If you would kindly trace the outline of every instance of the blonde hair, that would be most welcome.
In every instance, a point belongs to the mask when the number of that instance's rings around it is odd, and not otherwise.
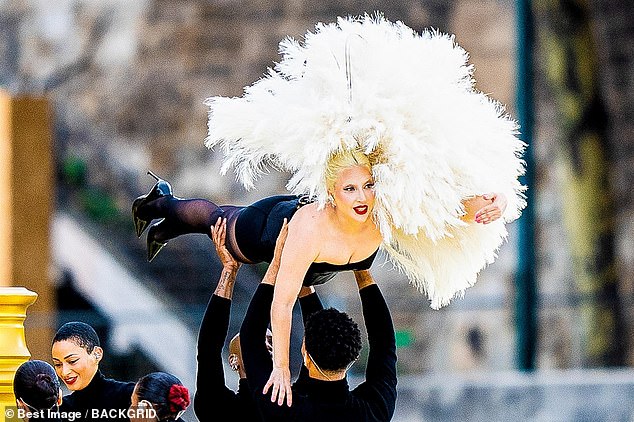
[[[326,167],[325,176],[326,186],[328,190],[333,189],[339,174],[344,170],[350,167],[357,166],[362,166],[367,168],[370,173],[372,173],[372,164],[370,158],[359,149],[352,149],[350,150],[342,151],[335,154],[330,157],[328,164]]]

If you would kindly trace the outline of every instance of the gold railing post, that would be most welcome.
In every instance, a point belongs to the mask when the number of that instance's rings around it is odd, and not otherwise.
[[[25,338],[24,321],[26,317],[26,309],[37,300],[37,294],[23,287],[0,287],[0,413],[0,420],[11,419],[6,417],[7,407],[15,406],[15,399],[13,393],[13,379],[16,369],[31,356],[27,347]]]
[[[30,317],[27,323],[27,337],[30,350],[34,358],[49,361],[51,351],[50,341],[55,332],[56,310],[55,291],[50,279],[51,255],[49,238],[51,217],[53,213],[55,196],[54,182],[53,145],[51,131],[51,114],[48,99],[30,95],[15,95],[0,89],[0,287],[23,286],[38,293],[38,301],[30,310]]]

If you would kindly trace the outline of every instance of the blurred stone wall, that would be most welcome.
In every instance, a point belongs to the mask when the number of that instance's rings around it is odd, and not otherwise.
[[[567,368],[581,366],[580,350],[582,339],[578,306],[583,299],[574,282],[572,260],[568,246],[569,240],[562,222],[562,195],[563,173],[561,169],[558,126],[553,94],[549,89],[544,70],[544,54],[538,50],[535,54],[535,94],[536,104],[535,153],[537,181],[536,191],[538,276],[541,301],[539,321],[539,345],[538,366],[550,368]],[[634,170],[634,114],[632,108],[634,101],[634,10],[629,2],[618,0],[587,2],[591,18],[591,27],[598,56],[596,72],[601,98],[607,109],[608,118],[607,145],[609,156],[612,195],[616,204],[615,247],[621,301],[627,336],[621,340],[625,343],[628,365],[634,364],[634,354],[631,347],[634,342],[633,307],[634,279],[634,184],[632,174]],[[535,24],[537,33],[543,29],[544,23],[538,19]],[[601,223],[588,221],[587,225]],[[548,48],[538,42],[538,47]],[[604,198],[594,198],[600,202]]]
[[[346,0],[312,2],[304,0],[133,0],[0,0],[0,85],[13,92],[46,93],[53,102],[56,115],[56,146],[58,162],[75,155],[88,163],[90,181],[114,193],[121,209],[128,209],[132,198],[151,184],[143,175],[148,168],[170,179],[181,196],[199,195],[223,202],[246,203],[266,195],[284,191],[285,175],[266,176],[257,191],[247,193],[233,181],[233,175],[218,176],[219,156],[203,147],[206,130],[206,108],[202,102],[211,95],[237,96],[278,59],[277,44],[285,35],[299,38],[318,21],[333,21],[336,16],[382,10],[390,20],[400,20],[418,31],[428,26],[456,34],[456,41],[469,51],[480,89],[506,104],[513,115],[515,42],[514,2],[508,0],[410,1],[390,2]],[[511,225],[509,242],[502,247],[498,261],[482,273],[476,286],[468,290],[464,298],[439,311],[432,311],[424,298],[388,265],[374,269],[389,299],[399,337],[399,367],[401,372],[462,371],[477,369],[510,369],[514,367],[513,272],[515,258],[514,229]],[[557,176],[553,161],[553,105],[544,99],[539,103],[536,151],[538,179],[537,186],[538,274],[541,294],[546,296],[540,316],[539,367],[562,368],[578,366],[579,335],[575,311],[557,298],[573,293],[565,236],[561,223]],[[601,81],[612,120],[610,141],[614,147],[614,182],[619,204],[618,249],[624,297],[632,297],[634,286],[634,219],[632,189],[634,162],[632,109],[634,89],[632,16],[626,0],[603,0],[593,3],[597,40],[602,54]],[[351,277],[341,275],[340,283],[323,286],[324,300],[358,314],[358,297]],[[628,302],[628,316],[634,311]]]
[[[610,153],[610,160],[612,167],[611,180],[617,206],[616,221],[617,230],[616,234],[618,265],[618,270],[621,286],[621,295],[628,336],[627,341],[629,346],[628,365],[634,365],[634,354],[631,350],[634,345],[634,157],[634,9],[631,2],[626,0],[601,0],[590,3],[592,12],[596,18],[593,27],[599,55],[600,69],[599,73],[601,93],[609,115],[608,126]]]

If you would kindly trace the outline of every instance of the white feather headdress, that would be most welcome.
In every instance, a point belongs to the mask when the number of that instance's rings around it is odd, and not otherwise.
[[[376,186],[376,203],[374,216],[383,236],[383,246],[391,260],[422,291],[426,292],[434,309],[447,304],[454,296],[475,283],[477,273],[495,258],[497,250],[507,235],[502,219],[488,225],[468,224],[459,219],[464,212],[461,201],[470,196],[491,192],[503,192],[509,199],[504,221],[516,219],[525,204],[518,178],[523,172],[522,152],[525,145],[517,138],[517,124],[505,114],[503,106],[474,89],[473,69],[468,63],[468,53],[454,42],[453,37],[435,31],[415,32],[404,24],[366,15],[360,18],[339,18],[336,24],[317,24],[315,32],[307,32],[303,44],[289,38],[280,43],[282,60],[261,79],[245,89],[244,96],[237,98],[212,97],[205,102],[210,106],[207,147],[220,146],[225,154],[223,172],[234,166],[238,178],[246,188],[251,188],[266,164],[293,173],[287,187],[292,193],[312,195],[322,206],[326,200],[325,168],[332,154],[342,150],[361,147],[366,153],[377,153],[379,158],[373,169]]]

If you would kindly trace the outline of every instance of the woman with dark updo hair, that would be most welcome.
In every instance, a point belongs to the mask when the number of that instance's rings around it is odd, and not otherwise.
[[[131,422],[150,421],[164,422],[181,421],[180,417],[190,404],[190,398],[188,389],[184,386],[178,378],[168,373],[162,372],[154,372],[143,377],[137,382],[131,397],[131,405],[129,415]]]
[[[58,419],[48,417],[55,415],[62,400],[62,392],[60,387],[60,383],[52,366],[46,362],[39,360],[30,360],[22,364],[17,370],[14,377],[13,389],[16,399],[17,407],[28,413],[38,413],[38,420],[56,420]],[[28,421],[28,416],[23,419]]]

